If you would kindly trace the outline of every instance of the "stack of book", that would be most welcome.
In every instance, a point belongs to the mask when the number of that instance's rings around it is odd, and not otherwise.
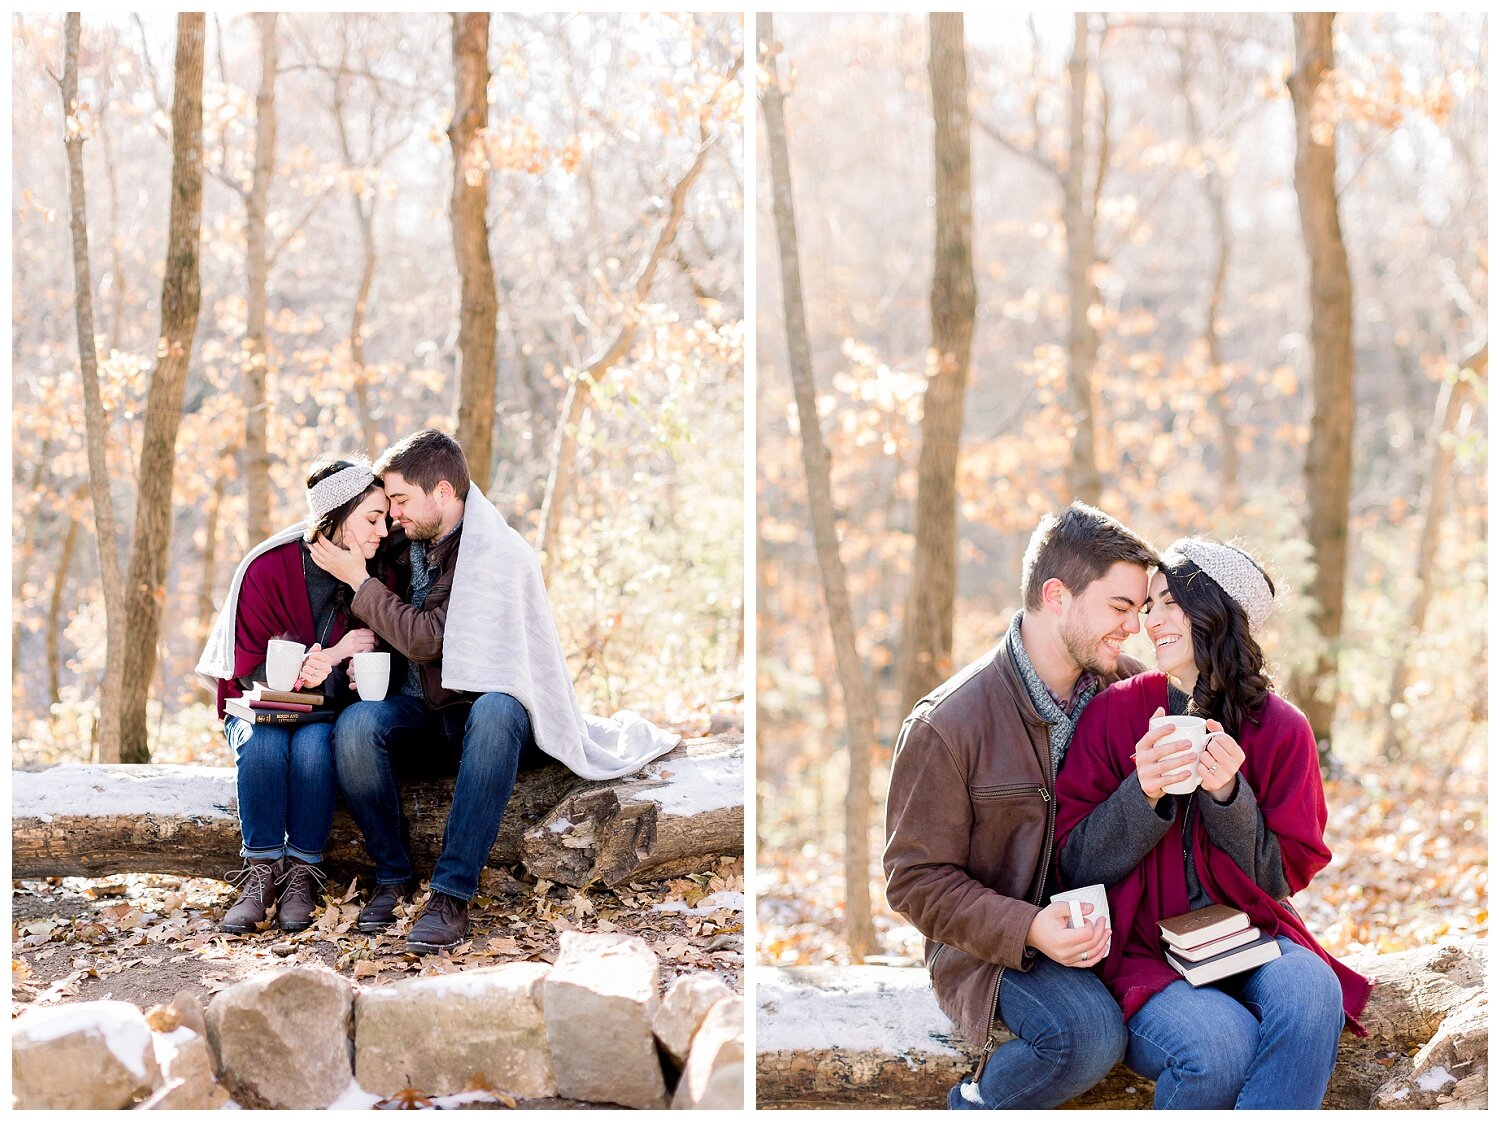
[[[290,725],[332,719],[335,714],[325,706],[325,694],[312,691],[275,691],[263,682],[256,682],[253,688],[239,697],[226,700],[225,705],[226,716],[232,715],[253,724],[285,724]]]
[[[1253,925],[1245,912],[1220,904],[1216,904],[1159,922],[1167,962],[1192,985],[1199,986],[1258,967],[1279,957],[1281,952],[1274,935],[1266,934]]]

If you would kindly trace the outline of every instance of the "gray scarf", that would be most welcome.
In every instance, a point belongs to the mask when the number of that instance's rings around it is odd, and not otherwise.
[[[1075,729],[1077,720],[1100,687],[1097,677],[1092,675],[1080,695],[1072,716],[1068,715],[1056,701],[1032,664],[1021,640],[1021,623],[1024,613],[1017,611],[1009,630],[1010,647],[1013,661],[1024,682],[1029,696],[1038,714],[1049,725],[1049,743],[1053,777],[1058,774]]]

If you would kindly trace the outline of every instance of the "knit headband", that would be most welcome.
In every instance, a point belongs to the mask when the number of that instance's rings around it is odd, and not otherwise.
[[[363,493],[375,479],[370,467],[355,464],[344,468],[320,481],[307,491],[307,501],[310,524],[316,525],[329,513]]]
[[[1245,553],[1234,547],[1197,538],[1182,538],[1174,542],[1162,556],[1162,565],[1169,566],[1182,559],[1193,562],[1246,612],[1252,632],[1259,630],[1271,616],[1273,595],[1265,576]]]

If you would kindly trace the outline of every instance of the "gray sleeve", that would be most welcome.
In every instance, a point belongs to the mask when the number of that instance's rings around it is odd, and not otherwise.
[[[1260,888],[1274,899],[1283,899],[1291,895],[1291,889],[1285,877],[1278,837],[1267,828],[1252,790],[1236,775],[1236,789],[1230,800],[1221,804],[1200,788],[1197,800],[1210,841],[1229,856]]]
[[[1164,795],[1153,809],[1148,802],[1134,773],[1126,777],[1118,789],[1072,830],[1058,858],[1064,882],[1073,887],[1101,882],[1107,887],[1115,884],[1137,866],[1169,830],[1175,818],[1175,799]]]

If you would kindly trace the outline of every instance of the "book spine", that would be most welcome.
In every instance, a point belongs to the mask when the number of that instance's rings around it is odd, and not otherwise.
[[[250,708],[259,711],[282,711],[303,713],[312,711],[314,707],[312,704],[277,701],[261,699],[249,702]]]

